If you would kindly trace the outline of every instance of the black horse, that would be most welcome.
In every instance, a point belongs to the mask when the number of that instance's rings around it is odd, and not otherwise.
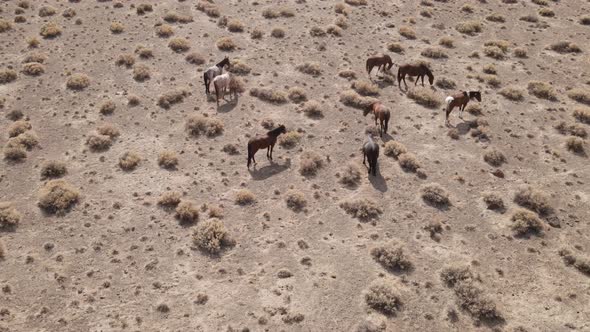
[[[368,174],[376,175],[377,162],[379,155],[379,145],[374,142],[372,135],[368,135],[368,139],[364,144],[362,149],[363,153],[363,165],[366,165],[365,161],[367,158],[369,163]]]
[[[223,69],[226,65],[229,69],[230,67],[230,61],[228,57],[226,56],[223,60],[214,66],[208,68],[203,74],[204,82],[206,90],[206,94],[210,94],[210,84],[215,77],[222,74],[223,73]]]

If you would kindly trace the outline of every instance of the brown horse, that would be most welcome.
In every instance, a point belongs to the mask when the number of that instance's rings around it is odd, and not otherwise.
[[[398,85],[401,90],[401,81],[403,81],[407,90],[407,84],[405,79],[406,75],[411,76],[417,76],[415,83],[416,86],[418,81],[421,77],[422,85],[424,87],[424,75],[428,76],[430,85],[433,85],[434,77],[430,69],[424,64],[404,64],[399,67],[398,72]]]
[[[278,136],[282,134],[286,133],[286,129],[284,125],[280,125],[280,126],[272,130],[267,132],[265,136],[258,135],[250,139],[247,146],[248,152],[248,156],[247,167],[249,168],[252,160],[256,165],[256,162],[254,157],[256,152],[260,149],[267,148],[267,158],[272,161],[272,152]]]
[[[393,65],[392,59],[387,55],[381,55],[383,56],[379,56],[369,57],[366,62],[366,69],[369,75],[369,78],[371,72],[374,67],[378,67],[378,73],[382,68],[386,70],[390,70]]]
[[[445,123],[448,127],[449,123],[449,116],[454,107],[459,107],[461,112],[459,118],[463,119],[462,114],[466,106],[470,100],[475,98],[479,102],[481,102],[481,95],[480,91],[462,91],[462,92],[446,97],[445,101],[447,105],[446,114],[446,119]]]
[[[384,133],[387,133],[388,128],[388,124],[390,117],[390,112],[388,108],[384,106],[381,102],[377,102],[372,104],[371,109],[366,109],[362,112],[365,117],[367,114],[372,112],[374,115],[375,124],[376,126],[379,119],[380,129],[380,136],[382,137]]]

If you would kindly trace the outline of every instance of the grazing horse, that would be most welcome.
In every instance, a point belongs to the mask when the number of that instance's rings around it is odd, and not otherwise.
[[[364,144],[362,149],[363,153],[363,165],[366,165],[365,160],[367,158],[369,163],[368,174],[376,175],[377,162],[379,155],[379,144],[375,143],[371,134],[368,134],[367,140]]]
[[[219,101],[220,95],[221,93],[221,98],[224,99],[227,88],[230,87],[231,78],[230,73],[227,73],[216,76],[213,80],[213,82],[215,90],[216,96],[217,106],[219,106]],[[233,91],[230,91],[230,99],[231,97],[231,92]]]
[[[265,136],[258,135],[250,139],[247,146],[248,152],[248,156],[247,167],[249,168],[252,160],[256,164],[255,158],[254,157],[256,152],[260,149],[267,148],[267,158],[272,161],[272,152],[278,136],[282,134],[286,133],[286,129],[284,125],[280,125],[280,126],[272,130],[267,132]]]
[[[424,87],[424,76],[427,75],[429,79],[430,85],[433,85],[434,77],[430,69],[424,64],[404,64],[399,67],[398,72],[398,85],[401,90],[401,81],[403,81],[407,90],[407,84],[405,79],[406,75],[411,76],[417,76],[415,83],[416,86],[418,81],[421,77],[422,85]]]
[[[446,112],[446,119],[445,123],[448,127],[449,123],[449,116],[454,107],[459,107],[461,112],[459,118],[463,119],[462,114],[466,106],[470,100],[475,98],[479,102],[481,102],[481,95],[480,91],[462,91],[462,92],[446,97],[445,101],[447,105]]]
[[[205,71],[203,75],[205,87],[206,89],[206,94],[210,94],[210,84],[215,77],[222,74],[223,73],[223,69],[225,66],[230,67],[230,61],[228,57],[226,56],[223,60],[214,66],[210,67]]]
[[[366,69],[370,78],[370,74],[373,68],[376,67],[378,68],[377,73],[382,68],[386,70],[390,70],[393,65],[392,59],[387,55],[381,55],[383,56],[379,56],[369,57],[366,62]]]
[[[384,106],[381,102],[376,102],[372,104],[371,109],[366,109],[362,112],[364,116],[372,112],[374,115],[375,124],[377,127],[377,122],[379,119],[380,129],[380,136],[382,137],[384,133],[387,133],[388,128],[388,124],[390,117],[390,112],[388,108]]]

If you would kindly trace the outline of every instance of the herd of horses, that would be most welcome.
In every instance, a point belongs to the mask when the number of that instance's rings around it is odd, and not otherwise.
[[[226,57],[214,66],[207,68],[203,75],[206,95],[210,95],[210,84],[213,83],[215,90],[217,106],[219,106],[219,98],[223,99],[228,89],[230,93],[235,93],[232,89],[230,72],[222,73],[225,67],[230,68],[230,59]],[[248,169],[252,162],[256,165],[255,157],[256,151],[267,148],[267,159],[272,160],[272,153],[279,136],[287,132],[285,125],[279,125],[278,127],[269,131],[264,135],[257,135],[249,140],[247,146],[248,157],[247,164]],[[398,85],[400,89],[402,80],[407,90],[406,76],[416,77],[415,87],[420,79],[423,87],[426,75],[431,86],[434,84],[434,75],[428,66],[423,63],[412,64],[408,63],[399,66],[397,76]],[[469,101],[474,99],[481,103],[481,91],[461,91],[445,98],[446,108],[445,125],[450,126],[449,115],[456,106],[460,111],[459,118],[463,119],[462,114]],[[363,111],[363,116],[373,113],[375,124],[378,128],[380,137],[387,133],[388,125],[391,115],[390,109],[378,100]],[[372,134],[369,134],[362,147],[364,166],[368,160],[368,174],[376,177],[377,162],[379,155],[379,147]],[[386,55],[368,57],[366,64],[366,70],[370,79],[373,68],[377,67],[377,71],[390,71],[394,64],[390,56]]]

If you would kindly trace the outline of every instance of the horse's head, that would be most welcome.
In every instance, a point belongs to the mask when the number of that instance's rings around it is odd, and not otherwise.
[[[431,71],[426,65],[422,64],[423,68],[424,68],[425,72],[428,77],[430,85],[433,85],[434,81],[434,76]]]
[[[225,56],[223,61],[225,66],[228,66],[226,67],[230,68],[230,60],[228,56]]]
[[[367,108],[363,109],[363,115],[365,116],[369,114],[372,110],[372,104],[370,108]]]
[[[278,129],[278,133],[283,134],[287,133],[286,132],[286,128],[285,126],[281,124],[277,129]]]
[[[481,102],[481,92],[479,91],[470,91],[469,94],[470,99],[473,98],[474,98],[479,102]]]

